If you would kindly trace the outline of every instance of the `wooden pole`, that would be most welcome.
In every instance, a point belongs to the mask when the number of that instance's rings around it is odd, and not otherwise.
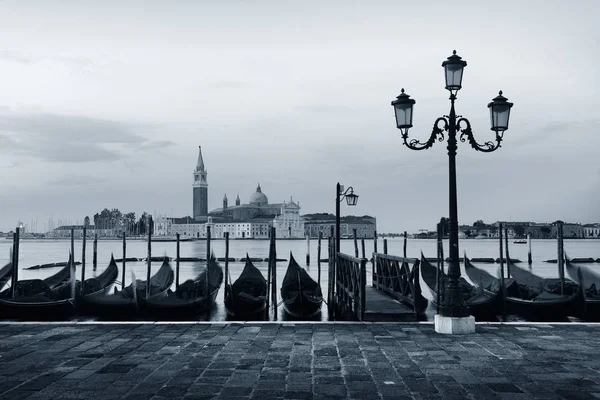
[[[319,231],[318,238],[317,260],[318,274],[318,284],[320,288],[321,278],[321,247],[322,233],[323,232]]]
[[[558,248],[557,255],[558,260],[557,262],[559,270],[559,275],[561,282],[561,296],[564,292],[564,284],[565,280],[564,271],[563,238],[563,224],[559,222],[557,226],[557,242]]]
[[[147,268],[146,291],[146,298],[149,298],[150,294],[150,288],[151,284],[150,283],[151,276],[151,239],[150,218],[148,219],[147,228]]]
[[[504,277],[504,272],[503,249],[503,234],[502,230],[504,225],[501,223],[499,225],[499,249],[500,259],[499,257],[500,263],[500,276],[501,274],[500,280],[502,300],[502,312],[503,320],[506,321],[506,291]]]
[[[97,232],[95,232],[93,244],[93,271],[96,271],[97,267],[97,241],[98,239]]]
[[[408,232],[404,231],[403,249],[403,257],[406,258],[407,256],[407,233]]]
[[[229,283],[228,279],[229,275],[229,232],[225,232],[224,234],[225,244],[225,283],[226,281],[225,290],[225,297],[227,296],[229,289]],[[268,298],[267,301],[268,303]]]
[[[175,285],[176,283],[176,290],[179,286],[180,276],[180,233],[176,233],[176,280]]]
[[[81,293],[84,294],[85,292],[85,277],[86,255],[86,244],[87,226],[84,225],[83,230],[82,251],[82,261],[81,282]]]
[[[378,236],[377,231],[374,231],[374,253],[377,253],[378,251]]]
[[[306,265],[309,266],[310,264],[310,237],[307,233],[306,238],[306,246],[307,244],[306,253]]]
[[[359,256],[358,244],[357,239],[357,229],[355,228],[353,228],[354,247],[355,251],[355,257],[358,258]]]
[[[277,284],[276,261],[276,227],[271,227],[272,237],[273,248],[272,275],[272,299],[274,310],[274,320],[277,320]]]
[[[17,227],[13,236],[13,246],[12,263],[13,269],[11,286],[11,290],[12,298],[14,298],[17,296],[18,276],[19,252],[20,229],[21,228]]]
[[[387,256],[388,253],[387,238],[384,238],[383,243],[383,250],[384,254],[386,254]]]
[[[271,262],[273,255],[272,230],[269,226],[269,256],[267,268],[267,287],[266,302],[265,319],[269,320],[270,304],[270,299],[272,296],[272,262]]]
[[[123,290],[125,286],[126,270],[126,234],[127,233],[123,232],[122,244],[123,250],[122,269],[122,273],[121,290]]]
[[[527,234],[528,252],[528,263],[531,267],[532,263],[532,256],[531,239],[531,234],[529,233]]]
[[[210,307],[213,305],[210,301],[210,270],[209,265],[210,267],[211,249],[211,226],[207,224],[206,229],[206,247],[207,251],[206,272],[206,283],[207,305],[208,303],[207,310],[207,315],[210,316]]]
[[[361,238],[361,252],[362,258],[366,258],[365,245],[365,243],[364,238]]]
[[[504,237],[505,242],[506,260],[506,266],[507,274],[507,278],[511,278],[510,267],[509,247],[508,244],[508,234],[507,227],[504,227],[504,233],[505,239]]]
[[[72,263],[70,267],[71,290],[71,298],[75,298],[76,294],[76,278],[75,276],[76,272],[74,250],[74,228],[71,228],[71,257]]]

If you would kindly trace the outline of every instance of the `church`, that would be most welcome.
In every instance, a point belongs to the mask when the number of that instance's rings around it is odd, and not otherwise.
[[[211,226],[211,238],[223,238],[226,231],[230,238],[249,239],[261,239],[268,238],[270,227],[275,226],[277,238],[303,238],[305,234],[304,229],[304,222],[300,214],[300,204],[292,199],[278,203],[269,203],[268,198],[262,190],[259,182],[255,192],[250,195],[248,203],[242,204],[238,193],[234,205],[229,205],[227,195],[223,197],[222,207],[208,211],[208,172],[204,163],[201,146],[199,149],[198,158],[193,174],[192,190],[193,196],[193,216],[180,218],[158,217],[155,221],[155,235],[164,236],[173,236],[179,233],[182,238],[201,238],[206,237],[206,227]]]

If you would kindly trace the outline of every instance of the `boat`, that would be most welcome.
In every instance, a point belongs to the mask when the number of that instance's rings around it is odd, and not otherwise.
[[[518,239],[513,241],[514,244],[526,244],[528,243],[526,239]]]
[[[0,269],[0,289],[1,291],[4,287],[12,277],[13,270],[12,266],[12,262],[8,262],[5,266]]]
[[[566,270],[570,278],[582,285],[585,292],[586,308],[584,318],[591,320],[600,320],[600,275],[586,266],[582,266],[575,264],[572,260],[566,257]]]
[[[174,319],[187,317],[207,311],[214,303],[220,287],[223,281],[223,271],[216,259],[213,255],[208,263],[209,273],[209,288],[207,292],[207,284],[206,269],[194,278],[187,280],[178,286],[175,291],[168,290],[164,296],[153,296],[148,298],[140,297],[140,304],[143,309],[144,313],[159,319]]]
[[[290,253],[290,258],[287,270],[282,283],[281,294],[284,311],[289,315],[295,318],[303,319],[313,317],[321,311],[323,300],[323,296],[321,288],[317,282],[315,282],[305,270],[301,268]]]
[[[119,270],[113,255],[111,253],[111,259],[106,269],[99,275],[85,280],[82,291],[78,291],[82,297],[103,294],[108,294],[111,286],[117,278]]]
[[[146,281],[138,280],[134,277],[133,282],[121,291],[115,288],[115,292],[111,294],[107,294],[99,293],[92,295],[82,297],[82,312],[85,314],[98,316],[103,318],[118,319],[129,318],[137,314],[139,302],[141,298],[146,298]],[[174,280],[174,273],[167,259],[164,259],[162,264],[158,271],[150,278],[150,299],[165,296],[167,292]]]
[[[497,316],[500,311],[500,302],[501,298],[498,291],[485,290],[485,286],[476,286],[469,283],[461,275],[459,282],[465,303],[470,308],[470,313],[477,321],[486,320],[497,320]],[[421,275],[433,298],[432,303],[434,306],[438,306],[437,302],[438,290],[437,280],[438,276],[438,268],[434,266],[421,254]],[[447,274],[440,271],[442,275],[442,287],[445,288],[449,278]],[[443,289],[440,295],[441,306],[443,303]],[[466,262],[466,255],[464,259]]]
[[[244,317],[253,316],[257,317],[265,312],[267,299],[267,282],[260,270],[256,268],[247,255],[244,269],[236,281],[231,284],[228,282],[226,288],[225,305],[227,313],[233,317]]]
[[[17,282],[16,296],[12,298],[12,289],[7,289],[0,293],[0,318],[9,319],[17,319],[43,321],[50,320],[65,319],[75,315],[75,277],[71,270],[74,266],[71,256],[63,269],[46,279],[32,279]]]

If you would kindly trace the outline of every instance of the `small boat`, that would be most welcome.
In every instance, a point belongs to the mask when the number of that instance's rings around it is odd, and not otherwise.
[[[17,282],[16,296],[12,298],[12,289],[7,289],[0,293],[0,318],[9,319],[17,319],[43,321],[69,318],[75,315],[75,277],[71,270],[74,266],[71,256],[65,267],[54,275],[45,279],[31,279]]]
[[[12,262],[8,262],[5,266],[0,269],[0,291],[5,286],[12,277],[13,270],[12,266]]]
[[[313,317],[319,313],[321,309],[323,301],[323,296],[321,288],[317,282],[315,282],[305,270],[301,268],[290,253],[289,265],[283,280],[281,290],[281,295],[285,312],[295,318],[309,318]]]
[[[248,316],[258,316],[265,311],[267,296],[267,282],[259,269],[255,267],[247,255],[245,266],[242,272],[238,278],[233,284],[227,283],[227,290],[225,298],[225,306],[228,314],[233,317]]]
[[[528,243],[526,239],[518,239],[513,241],[514,244],[526,244]]]
[[[146,290],[147,282],[135,279],[132,283],[120,291],[115,288],[115,292],[111,294],[107,294],[99,293],[92,295],[82,297],[82,309],[85,314],[98,316],[103,318],[116,319],[129,318],[137,313],[140,299],[146,298]],[[167,259],[164,259],[162,264],[158,271],[150,278],[150,299],[160,297],[164,297],[174,280],[174,273]]]
[[[111,253],[111,259],[106,269],[99,275],[85,280],[84,282],[83,289],[80,293],[81,296],[92,296],[100,294],[107,294],[111,286],[117,278],[119,270],[113,255]]]
[[[470,310],[470,314],[477,320],[496,320],[499,313],[499,307],[501,298],[498,291],[486,290],[484,285],[476,286],[469,283],[461,276],[459,280],[464,300]],[[438,269],[434,266],[421,254],[421,275],[425,284],[429,289],[432,295],[432,304],[437,307],[437,301],[438,287],[437,285]],[[448,280],[447,274],[442,272],[442,288],[445,288]],[[443,289],[440,295],[440,300],[443,305]],[[464,260],[468,260],[465,255]]]
[[[591,320],[596,320],[600,319],[600,275],[586,266],[580,266],[573,263],[573,261],[566,257],[566,270],[570,278],[582,285],[585,292],[586,308],[584,318]]]
[[[209,270],[209,288],[207,292],[207,284],[206,269],[193,279],[189,279],[178,286],[174,292],[169,290],[162,296],[155,296],[147,298],[140,298],[140,303],[146,313],[156,318],[165,319],[175,319],[193,315],[207,311],[215,302],[216,297],[223,280],[223,273],[222,269],[214,257],[212,256],[208,265]]]

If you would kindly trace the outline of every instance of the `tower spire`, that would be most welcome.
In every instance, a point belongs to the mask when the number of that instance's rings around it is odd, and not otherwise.
[[[203,159],[201,150],[201,146],[199,146],[199,153],[196,167],[196,171],[205,171],[205,167]]]

